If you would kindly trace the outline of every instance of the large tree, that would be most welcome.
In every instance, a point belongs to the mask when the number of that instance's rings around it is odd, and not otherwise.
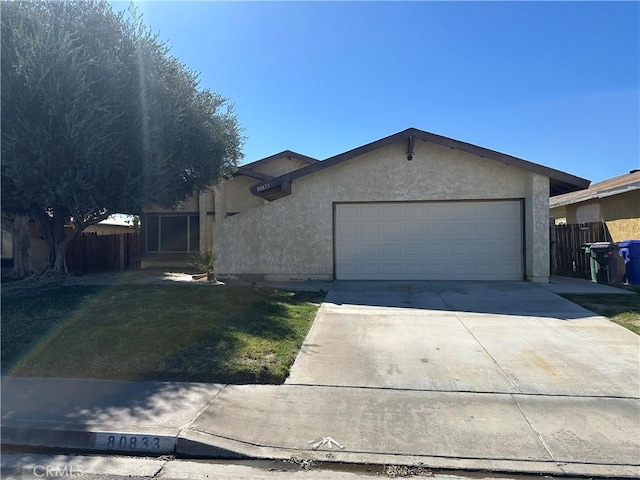
[[[50,246],[52,271],[66,272],[65,254],[69,241],[87,227],[114,213],[136,213],[148,205],[173,206],[190,194],[215,182],[241,158],[242,137],[237,119],[226,99],[200,87],[197,74],[171,55],[167,46],[152,34],[135,12],[115,13],[107,1],[46,1],[2,2],[1,56],[2,212],[37,218]]]

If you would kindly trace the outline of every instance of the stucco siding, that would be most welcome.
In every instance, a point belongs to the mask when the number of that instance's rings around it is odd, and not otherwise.
[[[549,256],[550,252],[549,233],[549,181],[548,177],[533,173],[527,173],[525,205],[525,241],[526,275],[528,280],[541,283],[547,283],[549,279]]]
[[[239,176],[231,179],[227,180],[221,184],[223,193],[218,199],[220,203],[224,202],[224,211],[228,214],[239,213],[257,206],[264,204],[264,200],[251,194],[250,187],[255,184],[261,181],[244,176]]]
[[[629,239],[640,239],[640,190],[632,191],[608,197],[586,201],[566,206],[566,221],[570,224],[604,221],[606,225],[612,241],[617,242]]]
[[[567,220],[566,207],[564,206],[560,206],[562,207],[558,207],[552,208],[550,210],[550,215],[554,220],[556,225],[568,223]]]
[[[284,156],[257,166],[253,168],[254,171],[274,177],[280,176],[308,165],[307,163],[290,156]]]
[[[549,239],[541,229],[542,223],[548,231],[548,178],[528,173],[521,169],[456,150],[425,142],[416,142],[413,161],[406,161],[405,144],[399,142],[293,181],[291,195],[222,220],[217,219],[214,226],[214,247],[220,257],[215,270],[221,275],[269,275],[274,278],[317,279],[331,279],[333,275],[333,210],[335,202],[420,201],[494,199],[524,199],[530,206],[527,215],[534,225],[527,234],[527,273],[540,277],[548,276],[548,254],[528,252],[530,248],[538,248]],[[545,262],[546,266],[532,266],[528,262]]]

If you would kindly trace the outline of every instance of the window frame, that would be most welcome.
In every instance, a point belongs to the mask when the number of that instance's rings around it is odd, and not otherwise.
[[[151,253],[187,253],[198,252],[200,249],[200,243],[199,239],[200,231],[200,223],[199,214],[149,214],[145,216],[145,243],[144,247],[146,252]],[[162,250],[162,218],[187,218],[186,231],[182,231],[186,236],[186,242],[187,250]],[[149,228],[149,218],[154,217],[157,219],[157,237],[155,240],[158,250],[149,250],[148,244],[150,235]],[[196,236],[196,248],[192,250],[192,224],[194,217],[198,225]]]

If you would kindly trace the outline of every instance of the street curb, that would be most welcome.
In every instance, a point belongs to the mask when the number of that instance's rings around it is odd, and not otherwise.
[[[128,431],[96,430],[61,429],[51,428],[6,426],[1,427],[1,446],[24,447],[69,450],[80,452],[106,452],[118,454],[174,455],[178,436],[164,434],[144,433]],[[131,447],[134,438],[136,449]]]
[[[98,430],[59,429],[55,428],[2,426],[1,441],[3,447],[24,447],[57,449],[79,453],[92,453],[103,452],[118,455],[175,455],[181,458],[214,459],[253,459],[288,460],[292,458],[307,459],[319,462],[376,465],[422,466],[433,470],[464,470],[516,474],[551,475],[598,477],[640,478],[640,465],[612,465],[502,459],[460,458],[421,455],[405,455],[343,451],[337,450],[290,449],[261,445],[256,445],[187,428],[174,435]],[[130,439],[134,437],[138,439],[145,437],[159,439],[159,448],[153,450],[120,448],[117,444],[120,437]],[[114,448],[105,448],[103,439],[114,436]]]
[[[333,450],[292,449],[252,444],[192,429],[182,431],[179,437],[176,452],[179,457],[193,458],[257,459],[280,460],[288,460],[292,458],[309,459],[319,462],[376,465],[422,466],[426,468],[438,470],[461,470],[495,472],[514,474],[549,475],[563,475],[594,477],[640,478],[640,465],[608,465],[529,460],[465,458],[387,454],[382,454]]]

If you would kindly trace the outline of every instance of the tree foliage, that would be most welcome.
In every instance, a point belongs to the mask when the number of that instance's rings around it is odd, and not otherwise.
[[[2,206],[4,212],[38,218],[50,245],[54,270],[66,270],[64,258],[67,242],[87,226],[100,221],[113,213],[137,213],[148,205],[173,206],[190,194],[216,182],[222,174],[234,168],[241,155],[242,137],[237,119],[226,99],[199,86],[197,74],[171,55],[168,47],[152,34],[133,9],[127,14],[114,12],[106,1],[2,2],[1,54]],[[65,224],[74,226],[70,234],[65,234]]]

